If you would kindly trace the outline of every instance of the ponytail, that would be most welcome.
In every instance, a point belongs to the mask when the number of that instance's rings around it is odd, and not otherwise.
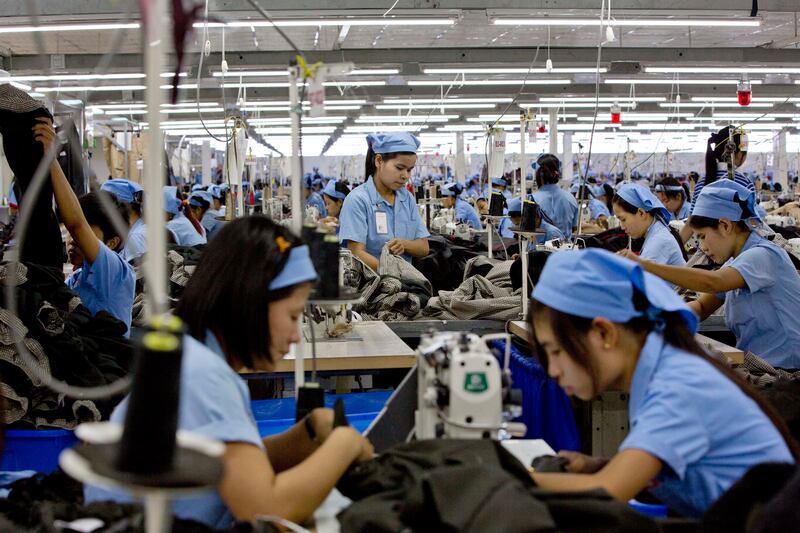
[[[717,180],[717,159],[715,155],[715,150],[712,145],[718,145],[719,138],[717,134],[713,133],[708,137],[705,159],[705,165],[706,169],[705,178],[705,185],[708,185]]]
[[[178,190],[177,196],[181,203],[180,204],[179,210],[183,212],[186,217],[190,222],[199,235],[205,236],[205,231],[199,221],[195,217],[193,212],[189,205],[187,200],[185,200],[182,194]]]
[[[743,131],[732,126],[726,126],[715,134],[712,133],[707,142],[706,159],[706,168],[705,185],[709,185],[717,180],[717,164],[724,161],[727,144],[731,141],[735,147],[732,156],[735,157],[738,153],[742,152],[739,147],[741,147]],[[715,148],[710,148],[713,143]]]

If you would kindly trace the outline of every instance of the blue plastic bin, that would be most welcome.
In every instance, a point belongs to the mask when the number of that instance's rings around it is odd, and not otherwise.
[[[357,393],[334,395],[326,395],[325,402],[327,407],[333,407],[334,402],[339,398],[343,400],[348,420],[351,425],[360,432],[365,431],[369,425],[380,412],[391,395],[393,391],[381,391],[377,392]],[[294,424],[295,410],[296,405],[295,398],[287,398],[283,399],[261,400],[251,402],[252,410],[261,436],[264,437],[280,433],[288,429]]]
[[[10,471],[33,470],[38,472],[49,473],[57,469],[59,456],[62,451],[73,446],[78,440],[73,431],[60,429],[50,430],[12,430],[5,431],[5,444],[0,462],[0,471]]]

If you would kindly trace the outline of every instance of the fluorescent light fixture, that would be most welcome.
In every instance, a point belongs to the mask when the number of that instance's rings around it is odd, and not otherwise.
[[[118,79],[140,79],[145,78],[145,74],[141,73],[112,73],[110,74],[70,74],[48,75],[35,75],[11,76],[11,80],[28,81],[81,81]]]
[[[167,103],[161,104],[161,107],[176,108],[196,108],[199,104],[195,102],[182,102],[180,103],[174,103],[176,104]],[[201,107],[218,107],[220,104],[213,102],[200,102],[199,105]],[[144,103],[139,107],[147,107]],[[108,107],[107,105],[103,107]]]
[[[451,103],[508,103],[512,101],[512,98],[501,97],[495,98],[469,98],[451,97],[446,99],[438,98],[399,99],[395,98],[384,98],[383,103],[386,104],[428,104]]]
[[[383,110],[393,110],[422,109],[491,109],[496,107],[496,104],[486,103],[444,103],[442,104],[391,104],[375,105],[376,109]]]
[[[330,116],[332,117],[309,118],[303,118],[303,124],[330,124],[339,123],[347,119],[349,117],[341,116]],[[285,124],[290,124],[292,120],[288,117],[283,118],[254,119],[248,120],[248,124],[255,125],[276,124],[280,125]]]
[[[615,97],[606,97],[602,96],[597,99],[601,102],[621,103],[628,102],[662,102],[666,101],[666,97],[661,96],[655,97],[631,97],[627,96]],[[540,97],[539,102],[589,102],[594,103],[596,99],[593,97],[564,97],[560,98],[556,97]],[[736,100],[735,96],[733,99]]]
[[[661,79],[643,78],[641,79],[608,79],[604,80],[604,84],[640,84],[663,85],[688,85],[692,84],[699,85],[737,85],[740,81],[736,79]],[[750,80],[751,85],[761,85],[763,80]]]
[[[229,70],[224,76],[227,77],[288,77],[288,70]],[[387,75],[395,75],[400,73],[399,69],[355,69],[345,75],[360,76]],[[211,75],[216,78],[224,77],[221,71],[216,71]]]
[[[8,26],[0,27],[0,34],[43,32],[56,32],[79,31],[93,31],[123,29],[138,29],[141,25],[136,21],[135,23],[96,23],[74,24],[54,24],[34,26]]]
[[[362,117],[355,120],[356,123],[380,123],[384,124],[393,123],[406,123],[410,124],[415,123],[438,123],[445,122],[458,117],[454,115],[436,115],[434,114],[429,117],[422,116],[406,117],[397,117],[393,116],[387,117]]]
[[[230,21],[226,23],[208,23],[208,28],[225,26],[232,27],[303,27],[340,26],[424,26],[451,25],[455,24],[455,20],[451,18],[422,18],[367,17],[363,18],[341,18],[293,19],[282,19],[271,21],[261,20]],[[204,22],[195,22],[194,28],[202,28],[207,24]]]
[[[42,98],[46,96],[45,94],[38,92],[32,91],[27,94],[33,98]]]
[[[529,73],[536,74],[546,74],[551,73],[555,74],[576,73],[594,73],[598,71],[593,67],[573,67],[555,68],[548,70],[545,68],[529,68],[521,68],[423,68],[423,74],[523,74]],[[607,73],[607,67],[600,67],[599,73]]]
[[[59,102],[65,105],[70,106],[75,106],[80,105],[84,102],[83,101],[79,99],[63,99],[59,100]]]
[[[682,124],[660,123],[641,123],[634,125],[625,125],[620,127],[621,130],[664,130],[679,131],[686,130],[690,128],[701,127],[699,124]]]
[[[667,27],[681,26],[730,27],[757,27],[761,25],[761,18],[657,18],[599,20],[599,18],[557,17],[533,17],[531,18],[497,18],[493,20],[493,25],[512,25],[549,26],[590,26],[609,25],[619,27]]]
[[[699,66],[693,67],[645,67],[644,71],[648,73],[679,73],[702,74],[724,74],[739,73],[762,74],[800,74],[800,67],[753,67],[734,65],[728,67],[703,67]]]
[[[699,102],[677,103],[659,103],[658,106],[664,108],[675,108],[679,107],[688,108],[702,108],[707,107],[724,108],[728,107],[733,108],[738,108],[743,107],[737,102],[732,102]],[[750,103],[746,108],[770,108],[775,105],[772,103],[765,103]]]
[[[223,85],[227,88],[289,88],[289,82],[255,82],[253,83],[226,83]],[[361,86],[386,86],[386,81],[337,81],[335,82],[326,82],[322,85],[326,87],[338,87]],[[179,88],[196,88],[196,85],[191,87],[180,85]],[[297,85],[301,85],[300,81]]]
[[[344,133],[373,133],[396,132],[405,132],[409,131],[409,126],[403,125],[378,125],[374,126],[350,126],[344,129]]]
[[[738,98],[736,96],[726,97],[704,96],[695,96],[691,97],[691,101],[714,102],[738,102]],[[755,102],[783,102],[788,100],[790,102],[800,102],[800,98],[778,97],[755,96],[751,99]]]
[[[286,112],[290,111],[290,107],[288,106],[276,107],[258,107],[244,106],[240,108],[242,111],[257,112]],[[359,105],[347,106],[330,106],[326,105],[324,110],[333,111],[359,110],[363,107]],[[303,106],[303,110],[307,111],[311,109],[310,106]]]
[[[32,86],[25,84],[13,81],[8,82],[14,87],[15,87],[24,91],[30,91],[33,89]]]
[[[595,103],[591,102],[581,103],[582,102],[575,103],[571,102],[559,103],[552,103],[520,102],[519,107],[551,109],[568,108],[577,108],[592,109],[595,107]],[[603,108],[609,108],[615,104],[611,102],[599,102],[596,107]],[[634,104],[630,102],[619,102],[619,107],[630,107]]]
[[[291,127],[282,127],[266,128],[260,127],[255,129],[256,133],[279,135],[291,135]],[[303,128],[303,134],[313,134],[332,133],[337,129],[336,126],[307,126]]]
[[[131,104],[99,104],[91,106],[93,107],[99,107],[103,109],[125,109],[142,108],[146,108],[146,104],[133,103]]]
[[[767,121],[774,121],[776,118],[767,116],[763,117],[758,114],[746,114],[743,113],[739,114],[727,114],[729,115],[716,114],[711,117],[690,117],[686,120],[693,121],[707,121],[711,120],[716,121],[728,121],[726,120],[735,121],[741,120],[748,121],[754,120]]]
[[[186,114],[197,113],[197,108],[168,108],[166,109],[161,109],[161,113],[174,114]],[[215,107],[213,108],[207,107],[205,108],[201,108],[201,113],[209,113],[224,112],[224,109],[221,107]]]
[[[409,86],[443,86],[447,85],[460,86],[508,85],[565,85],[573,83],[568,79],[538,79],[534,80],[530,79],[526,80],[521,79],[517,80],[455,80],[415,80],[407,82]]]
[[[143,85],[122,85],[120,86],[73,86],[51,87],[37,87],[35,91],[44,92],[80,92],[84,91],[99,92],[105,91],[144,90],[147,88]]]

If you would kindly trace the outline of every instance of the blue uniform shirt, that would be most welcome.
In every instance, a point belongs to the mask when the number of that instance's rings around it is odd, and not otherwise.
[[[252,413],[249,391],[241,377],[225,362],[223,353],[215,337],[208,331],[205,345],[188,335],[183,337],[183,357],[182,361],[178,424],[178,429],[191,432],[226,443],[240,443],[251,444],[263,449],[263,443]],[[216,529],[227,529],[232,525],[234,518],[222,500],[217,490],[196,496],[179,498],[172,502],[173,513],[180,518],[196,520]],[[85,493],[87,502],[111,500],[121,502],[132,501],[126,493],[86,486]],[[113,411],[110,422],[124,424],[128,397]]]
[[[367,253],[379,259],[382,249],[389,240],[396,238],[407,240],[426,238],[430,236],[421,219],[414,197],[404,187],[395,192],[395,203],[392,207],[377,191],[371,176],[367,181],[353,190],[344,201],[340,215],[339,225],[340,229],[339,236],[342,243],[350,241],[364,243]],[[376,212],[386,213],[388,232],[384,234],[378,233]],[[402,255],[405,260],[410,261],[410,256]]]
[[[327,217],[327,210],[324,201],[320,195],[316,192],[311,192],[305,203],[306,206],[312,206],[317,208],[319,213],[320,217]]]
[[[193,225],[183,213],[179,213],[165,225],[175,236],[176,244],[183,246],[194,246],[208,243],[206,237],[199,234]]]
[[[734,172],[734,182],[738,183],[754,193],[755,189],[753,182],[745,176],[737,171],[738,172]],[[694,189],[690,212],[693,212],[697,198],[705,186],[705,177],[701,177],[697,182]],[[721,169],[717,171],[717,179],[728,179],[728,175],[727,170]]]
[[[206,238],[209,242],[214,235],[221,227],[224,223],[216,219],[221,213],[217,210],[209,208],[202,218],[201,223],[206,231]]]
[[[480,218],[476,210],[468,203],[460,198],[456,198],[455,209],[455,217],[458,222],[462,222],[468,224],[471,228],[478,229],[482,228],[480,221]]]
[[[684,201],[681,207],[677,213],[672,213],[675,220],[685,220],[690,216],[691,212],[691,206],[689,202]]]
[[[85,307],[94,315],[101,311],[106,311],[127,325],[126,338],[130,333],[132,309],[135,296],[135,277],[133,269],[121,256],[107,247],[104,243],[100,242],[100,251],[95,261],[91,265],[86,259],[82,268],[71,275],[66,282],[69,287],[77,293]]]
[[[512,191],[507,188],[503,191],[502,192],[503,196],[505,197],[507,201],[511,201],[513,198],[513,196]]]
[[[663,337],[657,334],[650,334],[640,354],[631,385],[629,408],[630,431],[619,450],[640,449],[662,460],[663,467],[656,480],[661,484],[650,491],[671,509],[685,516],[700,517],[722,494],[754,465],[767,462],[794,462],[787,445],[774,425],[753,400],[709,363],[698,356],[664,344]]]
[[[510,230],[514,226],[510,219],[511,218],[503,218],[500,222],[496,227],[497,231],[502,238],[512,239],[516,239],[518,237]]]
[[[611,215],[608,209],[607,205],[601,202],[595,198],[591,198],[588,203],[589,211],[589,216],[590,220],[598,220],[600,216],[610,217]]]
[[[145,254],[147,249],[146,242],[146,225],[141,217],[130,228],[124,248],[121,254],[124,260],[128,262]]]
[[[646,234],[645,239],[640,255],[641,258],[653,261],[662,264],[677,266],[685,266],[686,262],[683,257],[679,244],[668,228],[660,221],[657,218],[651,225]]]
[[[578,226],[579,210],[576,199],[566,191],[562,190],[557,184],[545,184],[536,191],[532,196],[534,200],[558,229],[563,233],[566,238],[570,238],[572,234],[572,228]]]
[[[724,315],[728,326],[736,336],[738,349],[750,351],[768,361],[771,365],[782,368],[795,369],[800,368],[800,301],[800,279],[786,251],[752,231],[739,256],[728,261],[724,266],[733,268],[744,278],[747,288],[733,290],[717,296],[725,301]]]

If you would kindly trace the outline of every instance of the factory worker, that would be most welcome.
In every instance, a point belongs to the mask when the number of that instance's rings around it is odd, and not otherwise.
[[[712,261],[723,266],[719,270],[711,271],[691,268],[669,267],[649,261],[640,261],[645,269],[676,285],[702,293],[698,300],[689,304],[703,321],[724,304],[724,315],[727,326],[736,336],[737,348],[754,353],[778,368],[800,369],[800,279],[787,252],[761,235],[765,228],[755,214],[755,193],[730,180],[719,180],[706,186],[696,199],[694,211],[688,223],[700,242],[701,249]]]
[[[684,220],[688,218],[690,213],[690,200],[687,189],[675,178],[668,177],[663,179],[653,188],[656,195],[675,220]]]
[[[611,215],[609,204],[610,197],[613,197],[613,188],[606,184],[601,185],[593,185],[589,186],[589,191],[591,196],[588,201],[589,215],[589,220],[604,229],[608,229],[609,225],[609,219]]]
[[[323,218],[327,216],[327,212],[325,204],[320,194],[313,189],[312,177],[308,173],[304,178],[304,189],[305,207],[316,207],[320,218]]]
[[[259,515],[277,516],[299,524],[311,517],[352,463],[373,457],[372,445],[352,427],[332,428],[333,412],[319,408],[284,433],[262,439],[251,411],[250,395],[244,380],[237,374],[245,368],[270,373],[294,344],[300,342],[299,321],[316,277],[307,246],[287,230],[263,216],[249,216],[226,224],[208,247],[186,287],[175,312],[184,322],[188,332],[183,338],[178,428],[223,442],[225,449],[222,458],[225,476],[212,492],[184,497],[173,501],[172,510],[179,518],[195,520],[215,529],[229,529],[235,520],[252,521]],[[87,501],[128,501],[126,494],[87,487]],[[124,423],[127,398],[113,411],[111,422]]]
[[[182,246],[193,246],[206,244],[207,240],[204,234],[202,227],[198,230],[189,219],[185,213],[190,212],[187,207],[178,196],[177,190],[175,186],[165,186],[162,190],[167,223],[166,226],[173,236],[176,244]]]
[[[194,192],[206,190],[205,186],[200,183],[195,183],[191,188],[191,192]]]
[[[637,184],[629,183],[619,188],[613,200],[613,208],[623,230],[633,239],[645,238],[640,254],[641,258],[664,264],[682,266],[686,264],[685,252],[679,237],[669,226],[670,214],[654,194],[648,189]]]
[[[480,181],[479,176],[476,175],[471,177],[467,191],[467,195],[471,198],[476,199],[480,197],[481,195],[480,185]]]
[[[729,368],[708,356],[694,338],[698,323],[697,317],[668,285],[629,260],[598,248],[576,251],[557,252],[549,258],[532,295],[532,326],[536,353],[549,374],[569,394],[588,402],[607,390],[629,392],[630,431],[611,460],[585,456],[575,452],[560,452],[568,460],[567,473],[533,473],[537,486],[548,491],[565,492],[605,489],[613,498],[625,502],[647,489],[673,512],[690,517],[699,517],[754,465],[770,462],[794,463],[798,450],[783,421],[773,413],[772,408]]]
[[[119,254],[123,246],[123,237],[116,228],[127,229],[127,209],[109,194],[101,191],[87,194],[78,199],[56,159],[50,164],[50,176],[55,199],[62,221],[70,235],[67,244],[68,257],[75,270],[66,281],[67,285],[78,294],[83,305],[94,315],[101,311],[105,311],[124,323],[127,329],[125,335],[129,335],[132,308],[135,295],[135,276],[132,268]],[[34,140],[41,143],[46,152],[57,138],[51,118],[36,118],[38,123],[32,128]],[[120,220],[113,222],[111,212]],[[107,213],[104,206],[113,211]]]
[[[201,221],[201,225],[205,215],[211,207],[213,200],[211,193],[205,190],[198,190],[190,194],[188,201],[188,208],[191,210],[192,214],[196,220]],[[206,232],[206,237],[208,240],[208,236]]]
[[[540,244],[555,239],[565,239],[563,233],[553,225],[542,218],[542,212],[540,211],[536,218],[536,223],[537,231],[544,232],[544,236],[537,236],[537,243]],[[510,222],[513,227],[519,227],[522,220],[522,200],[519,198],[513,198],[508,205],[508,213]],[[511,233],[512,238],[515,236]]]
[[[513,193],[510,189],[511,183],[503,177],[493,178],[492,183],[493,190],[501,192],[506,199],[506,201],[510,201],[513,197]]]
[[[475,202],[475,207],[480,216],[483,217],[489,214],[489,203],[486,198],[482,197],[478,197]]]
[[[224,194],[221,186],[213,185],[208,188],[208,192],[211,197],[211,205],[200,220],[202,225],[205,230],[207,240],[210,240],[224,223],[216,218],[221,216],[221,211]]]
[[[573,231],[577,228],[579,220],[579,209],[576,199],[566,191],[560,188],[558,184],[561,177],[561,162],[554,154],[543,154],[536,161],[536,181],[538,189],[533,195],[534,200],[552,223],[564,234],[567,239],[571,238]]]
[[[345,199],[350,192],[350,188],[343,182],[339,182],[331,179],[326,185],[323,191],[323,199],[325,203],[328,216],[321,221],[324,225],[330,228],[334,228],[337,236],[339,232],[339,217]]]
[[[413,195],[406,190],[405,186],[417,161],[416,151],[420,143],[416,137],[406,132],[367,135],[368,149],[365,165],[366,182],[353,190],[344,201],[340,215],[340,239],[354,254],[376,271],[382,250],[385,245],[391,254],[398,255],[409,261],[414,257],[425,257],[429,251],[428,238],[430,234],[423,224]]]
[[[748,151],[748,136],[743,129],[732,126],[726,126],[716,133],[712,133],[708,139],[705,160],[705,175],[696,182],[692,195],[690,214],[692,214],[697,199],[704,187],[721,179],[729,179],[726,157],[733,156],[735,165],[734,181],[755,193],[755,187],[751,180],[738,170],[746,162]],[[691,236],[692,231],[688,224],[681,229],[680,234],[683,242],[687,242]]]
[[[468,203],[460,197],[463,190],[463,185],[456,183],[449,183],[441,188],[442,204],[444,208],[454,208],[455,212],[455,219],[457,223],[464,223],[475,229],[482,229],[479,216],[476,210]]]
[[[147,229],[142,216],[143,194],[143,188],[137,183],[124,179],[109,179],[101,185],[101,190],[109,193],[118,201],[126,206],[129,229],[121,255],[127,262],[142,256],[147,250],[147,242],[146,235]]]

